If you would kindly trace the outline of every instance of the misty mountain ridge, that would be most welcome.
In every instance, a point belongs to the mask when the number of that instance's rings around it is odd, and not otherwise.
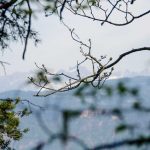
[[[27,84],[28,81],[30,80],[27,78],[35,74],[32,72],[18,72],[8,75],[7,74],[2,76],[0,76],[0,92],[2,92],[14,90],[20,90],[20,89],[24,91],[34,91],[38,90],[32,85]],[[139,78],[145,77],[149,77],[149,73],[148,72],[146,73],[140,72],[142,73],[137,73],[126,71],[123,74],[123,72],[121,73],[115,72],[108,80],[124,78],[134,78],[141,77]],[[73,77],[76,77],[76,69],[74,68],[70,68],[70,69],[66,71],[64,70],[60,70],[56,73],[62,73],[62,72]],[[85,77],[88,74],[90,74],[89,70],[84,67],[80,70],[82,70],[82,73]],[[145,74],[144,75],[144,76],[141,75]]]
[[[48,97],[35,97],[36,91],[11,90],[0,93],[0,98],[14,98],[19,97],[24,100],[28,100],[33,103],[47,108],[48,109],[42,112],[42,116],[43,120],[49,129],[56,133],[60,131],[61,127],[62,119],[61,113],[56,109],[65,110],[82,110],[87,109],[89,105],[93,102],[93,98],[89,96],[86,104],[81,101],[80,97],[74,96],[75,90],[67,92],[61,93],[57,93]],[[90,115],[84,111],[79,118],[72,121],[70,126],[69,133],[74,136],[78,137],[83,140],[91,147],[100,144],[114,141],[118,139],[122,139],[122,135],[114,135],[114,127],[120,120],[114,116],[107,116],[109,117],[100,116],[100,118],[98,114],[94,115]],[[36,107],[31,105],[33,112],[29,117],[25,117],[21,122],[21,127],[24,128],[28,127],[31,130],[26,134],[21,141],[12,143],[17,150],[30,150],[36,145],[40,142],[47,140],[48,136],[43,130],[40,126],[37,120],[36,111],[39,109]],[[137,88],[139,91],[139,97],[145,106],[150,106],[150,100],[149,102],[150,94],[150,76],[140,76],[138,77],[126,78],[122,78],[118,79],[108,80],[105,82],[105,86],[110,86],[116,88],[117,84],[121,82],[125,84],[129,88]],[[124,97],[120,96],[115,93],[111,97],[111,102],[110,97],[105,95],[100,89],[97,94],[98,101],[97,105],[101,107],[107,108],[116,107],[121,100],[125,100],[125,105],[129,105],[134,99],[128,95]],[[148,121],[145,113],[139,115],[135,113],[128,117],[126,121],[129,122],[134,122],[134,121],[142,126]],[[49,147],[45,147],[45,150],[62,150],[60,141],[57,141]],[[82,148],[75,144],[69,144],[66,149],[71,150],[82,150]],[[131,135],[128,133],[122,134],[127,137]],[[29,105],[25,102],[21,107]],[[121,148],[121,150],[127,150],[126,146],[125,148]],[[136,150],[135,148],[131,148],[131,150]],[[88,90],[93,89],[91,86]],[[124,105],[120,104],[121,108]],[[116,150],[115,148],[111,150]]]

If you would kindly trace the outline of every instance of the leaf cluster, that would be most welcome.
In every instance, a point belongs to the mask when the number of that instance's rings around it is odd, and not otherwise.
[[[21,130],[19,126],[20,124],[20,117],[24,117],[22,116],[27,115],[27,109],[25,109],[22,111],[16,111],[16,108],[19,103],[18,97],[15,101],[11,99],[1,100],[0,101],[0,148],[3,149],[12,149],[9,146],[12,140],[19,141],[22,137],[24,132],[25,133],[29,130],[27,129]]]

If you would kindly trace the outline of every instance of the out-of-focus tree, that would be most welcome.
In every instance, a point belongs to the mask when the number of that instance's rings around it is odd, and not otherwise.
[[[20,99],[18,98],[14,100],[12,99],[6,99],[0,100],[0,149],[5,150],[9,150],[14,149],[10,147],[12,141],[19,141],[22,137],[24,133],[28,132],[29,129],[28,128],[24,129],[21,129],[20,126],[20,119],[25,116],[29,115],[29,112],[27,108],[26,108],[22,110],[16,110],[18,109],[17,106],[20,102]]]

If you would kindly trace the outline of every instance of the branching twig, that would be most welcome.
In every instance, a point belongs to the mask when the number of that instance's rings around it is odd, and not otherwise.
[[[43,69],[43,71],[46,70],[46,74],[52,76],[56,76],[58,77],[63,76],[67,78],[68,80],[68,84],[65,80],[65,85],[60,87],[61,88],[55,88],[57,89],[50,87],[52,88],[46,87],[47,82],[45,82],[46,84],[44,84],[42,85],[35,81],[30,78],[29,78],[31,82],[35,85],[40,88],[40,89],[37,94],[37,96],[46,96],[51,95],[58,92],[63,92],[68,91],[74,89],[78,87],[83,83],[91,83],[93,87],[96,87],[101,88],[106,80],[106,78],[107,80],[112,73],[113,69],[113,68],[118,62],[126,56],[131,54],[134,53],[142,51],[150,51],[150,47],[143,47],[141,48],[133,49],[120,55],[114,62],[110,63],[112,59],[111,57],[104,65],[103,65],[99,63],[98,59],[92,56],[91,53],[89,53],[86,55],[85,53],[83,54],[86,59],[81,63],[77,63],[77,76],[80,78],[76,79],[74,78],[69,76],[62,73],[63,74],[57,74],[48,72],[46,68],[45,70],[45,65]],[[92,64],[92,66],[94,65],[98,65],[99,67],[99,68],[96,73],[93,73],[84,77],[82,77],[79,67],[82,63],[84,63],[89,60],[90,60]],[[43,89],[45,89],[48,93],[45,94],[41,93],[42,88]],[[112,69],[108,72],[103,72],[109,69]],[[88,59],[89,56],[90,59]],[[105,56],[104,58],[106,59]],[[95,81],[95,85],[94,83]]]

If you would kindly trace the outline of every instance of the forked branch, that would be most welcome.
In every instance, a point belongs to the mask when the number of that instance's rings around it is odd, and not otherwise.
[[[30,82],[40,89],[37,93],[36,96],[48,96],[58,92],[63,92],[68,91],[74,89],[78,87],[83,83],[90,84],[94,87],[99,88],[101,88],[106,80],[111,76],[114,66],[118,63],[125,57],[133,53],[139,52],[142,51],[150,51],[150,47],[140,47],[142,48],[133,49],[124,53],[123,53],[113,62],[112,63],[112,58],[109,58],[106,62],[107,57],[103,56],[102,55],[100,59],[95,57],[91,53],[84,53],[83,49],[81,52],[83,56],[85,58],[81,63],[77,63],[76,69],[77,71],[76,77],[73,77],[63,73],[52,73],[48,71],[44,65],[41,66],[43,67],[39,67],[37,64],[38,70],[39,68],[41,72],[41,76],[39,76],[39,75],[33,78],[34,77],[29,77]],[[88,75],[84,76],[82,74],[82,70],[80,70],[80,65],[87,63],[85,62],[90,62],[92,67],[91,70],[92,73]],[[105,62],[103,65],[103,61],[105,58]],[[43,92],[44,90],[44,94]]]

